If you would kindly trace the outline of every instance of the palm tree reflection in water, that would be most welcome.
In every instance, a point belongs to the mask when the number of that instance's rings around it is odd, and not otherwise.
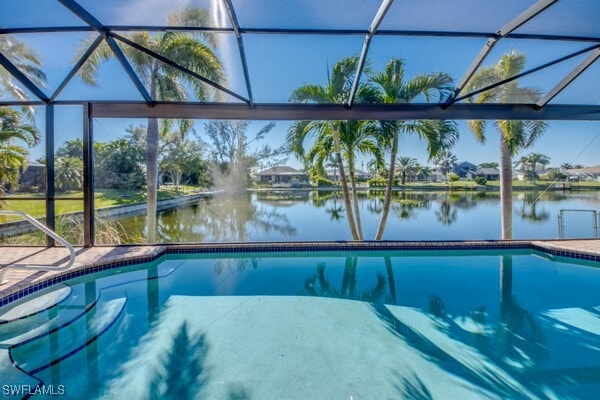
[[[375,303],[380,303],[384,301],[386,289],[387,285],[384,276],[381,272],[377,272],[377,280],[374,286],[366,289],[360,293],[357,293],[357,275],[356,277],[358,257],[346,257],[345,262],[344,271],[340,288],[338,289],[332,286],[325,274],[326,263],[318,263],[316,273],[306,278],[302,295],[339,298],[346,299],[352,299]]]
[[[449,315],[444,299],[435,294],[429,294],[427,301],[427,310],[433,327],[444,336],[429,335],[426,330],[421,331],[420,325],[407,325],[392,314],[388,308],[380,305],[374,305],[373,310],[403,341],[453,375],[462,370],[461,377],[480,387],[498,394],[504,398],[520,398],[524,393],[517,393],[520,384],[541,397],[545,398],[547,385],[539,371],[549,356],[545,332],[534,316],[520,305],[512,292],[512,255],[502,255],[500,259],[500,311],[495,325],[487,320],[486,306],[481,306],[469,313],[469,318],[482,329],[467,331],[456,323],[461,316]],[[432,395],[419,375],[407,376],[405,371],[392,371],[396,379],[395,388],[401,398],[422,399],[431,399]],[[473,354],[462,354],[459,349],[463,346],[458,343],[463,343],[465,349],[473,348]],[[470,358],[477,354],[481,360],[475,361]],[[492,362],[485,362],[486,357]],[[455,343],[452,347],[447,343]]]
[[[155,369],[150,388],[149,398],[153,400],[163,399],[190,400],[205,397],[206,386],[210,379],[211,368],[207,364],[207,359],[210,347],[205,334],[201,332],[192,336],[186,320],[184,321],[174,336],[170,347],[171,351],[163,357],[161,365]],[[229,389],[227,398],[231,400],[245,400],[250,399],[250,395],[246,389],[237,385]]]
[[[275,210],[252,201],[250,194],[238,195],[220,196],[210,199],[206,199],[191,207],[178,208],[162,212],[159,217],[158,226],[158,237],[161,242],[171,243],[191,241],[218,242],[241,242],[255,240],[272,233],[276,233],[288,239],[296,235],[296,228],[292,227],[286,214]]]
[[[519,212],[520,218],[533,222],[542,222],[547,220],[550,218],[550,214],[543,208],[540,212],[537,208],[538,202],[542,198],[542,194],[538,194],[538,192],[528,192],[523,195],[523,200],[520,207]]]

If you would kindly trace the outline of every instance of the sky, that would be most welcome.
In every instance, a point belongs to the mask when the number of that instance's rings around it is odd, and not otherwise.
[[[364,36],[264,35],[246,33],[243,37],[255,101],[259,103],[286,102],[294,89],[306,84],[325,84],[330,67],[342,57],[360,54]],[[366,28],[380,5],[378,0],[332,0],[328,1],[232,0],[242,27],[308,28]],[[467,14],[479,17],[461,19],[461,29],[468,31],[495,31],[535,1],[531,0],[481,1],[458,0],[451,2],[424,1],[417,3],[396,0],[390,9],[380,29],[452,29],[450,22]],[[478,38],[432,38],[376,36],[371,43],[368,68],[380,71],[391,57],[402,57],[406,63],[406,78],[410,79],[420,73],[444,71],[459,80],[486,40]],[[535,152],[549,155],[553,167],[565,163],[591,165],[600,165],[600,122],[550,121],[546,133],[531,147],[520,154]],[[17,34],[17,38],[36,50],[43,62],[48,78],[46,93],[52,93],[70,69],[82,43],[91,33]],[[600,1],[580,0],[565,7],[560,1],[534,20],[518,29],[522,33],[541,32],[599,36],[598,25],[581,16],[600,10]],[[96,15],[101,22],[108,25],[133,24],[166,25],[165,0],[78,0],[81,5]],[[61,26],[82,26],[82,22],[57,2],[29,0],[3,0],[0,6],[0,27],[22,27],[30,25]],[[77,76],[59,96],[58,100],[141,100],[141,97],[117,61],[109,61],[100,67],[96,87],[87,86]],[[590,43],[502,39],[483,64],[492,66],[504,52],[515,50],[526,53],[528,69],[587,47]],[[499,156],[498,134],[490,127],[485,146],[476,142],[463,121],[459,121],[460,139],[453,152],[459,160],[477,163],[498,161]],[[597,61],[550,104],[600,104],[600,62]],[[247,96],[237,44],[234,34],[219,34],[217,53],[223,64],[228,88],[242,95]],[[75,106],[56,106],[56,147],[66,140],[82,136],[82,108]],[[522,79],[521,84],[547,91],[587,55],[583,55]],[[96,140],[107,141],[122,135],[128,125],[144,124],[145,120],[95,120],[94,129]],[[173,0],[173,7],[198,6],[211,10],[216,26],[230,27],[220,0]],[[425,144],[412,137],[402,137],[400,155],[417,158],[420,163],[426,164]],[[279,121],[267,140],[275,146],[282,144],[291,121]],[[43,131],[45,114],[39,109],[35,123]],[[31,150],[31,160],[42,156],[43,145]],[[195,126],[200,135],[205,121],[197,121]],[[250,126],[259,130],[266,122],[257,121]],[[290,159],[287,165],[300,166],[299,160]],[[578,18],[583,23],[569,24],[569,18]]]

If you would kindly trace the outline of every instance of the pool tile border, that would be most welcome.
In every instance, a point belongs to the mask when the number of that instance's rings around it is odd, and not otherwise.
[[[235,253],[267,253],[298,251],[363,251],[384,250],[407,251],[458,251],[481,250],[533,250],[555,256],[595,262],[600,262],[600,251],[594,252],[568,250],[553,246],[551,242],[511,241],[471,241],[419,242],[371,241],[358,242],[341,241],[337,242],[296,242],[274,243],[263,242],[229,243],[222,243],[179,245],[147,246],[153,250],[149,254],[139,255],[134,251],[130,254],[124,253],[115,258],[104,261],[94,262],[90,265],[84,264],[56,275],[45,277],[42,281],[33,283],[27,280],[21,281],[8,290],[0,291],[0,307],[4,306],[38,291],[74,278],[121,267],[150,262],[154,261],[167,254],[212,254]]]

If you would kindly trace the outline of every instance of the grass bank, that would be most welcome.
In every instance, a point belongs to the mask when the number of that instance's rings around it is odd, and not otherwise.
[[[146,190],[129,190],[104,189],[96,191],[94,200],[96,209],[119,205],[125,205],[146,202]],[[17,194],[8,196],[8,200],[4,200],[2,210],[9,210],[22,211],[36,218],[45,217],[45,199],[41,195],[39,200],[23,200],[24,197],[31,198],[32,194]],[[78,200],[83,198],[83,192],[79,191],[75,192],[61,193],[55,198],[56,215],[60,215],[83,211],[83,200]],[[201,189],[200,187],[186,186],[180,186],[177,191],[173,187],[163,186],[157,193],[158,200],[162,200],[194,193]],[[0,221],[8,221],[21,219],[17,217],[3,217]]]

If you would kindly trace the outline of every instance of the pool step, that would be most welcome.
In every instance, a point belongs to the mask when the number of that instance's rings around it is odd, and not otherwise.
[[[126,297],[120,297],[108,299],[103,299],[101,295],[99,300],[83,314],[72,320],[42,334],[11,346],[9,350],[15,364],[28,373],[35,374],[48,368],[68,358],[82,350],[89,344],[95,341],[98,337],[111,329],[124,313],[127,301]]]
[[[0,348],[19,343],[53,329],[75,318],[88,310],[93,304],[85,304],[82,297],[77,290],[73,290],[64,284],[62,288],[21,304],[3,313],[0,322]],[[48,301],[50,298],[57,301]]]
[[[0,325],[2,325],[31,317],[56,306],[62,302],[71,295],[72,289],[70,286],[62,284],[52,290],[45,293],[41,294],[30,300],[17,304],[12,307],[0,311]]]

